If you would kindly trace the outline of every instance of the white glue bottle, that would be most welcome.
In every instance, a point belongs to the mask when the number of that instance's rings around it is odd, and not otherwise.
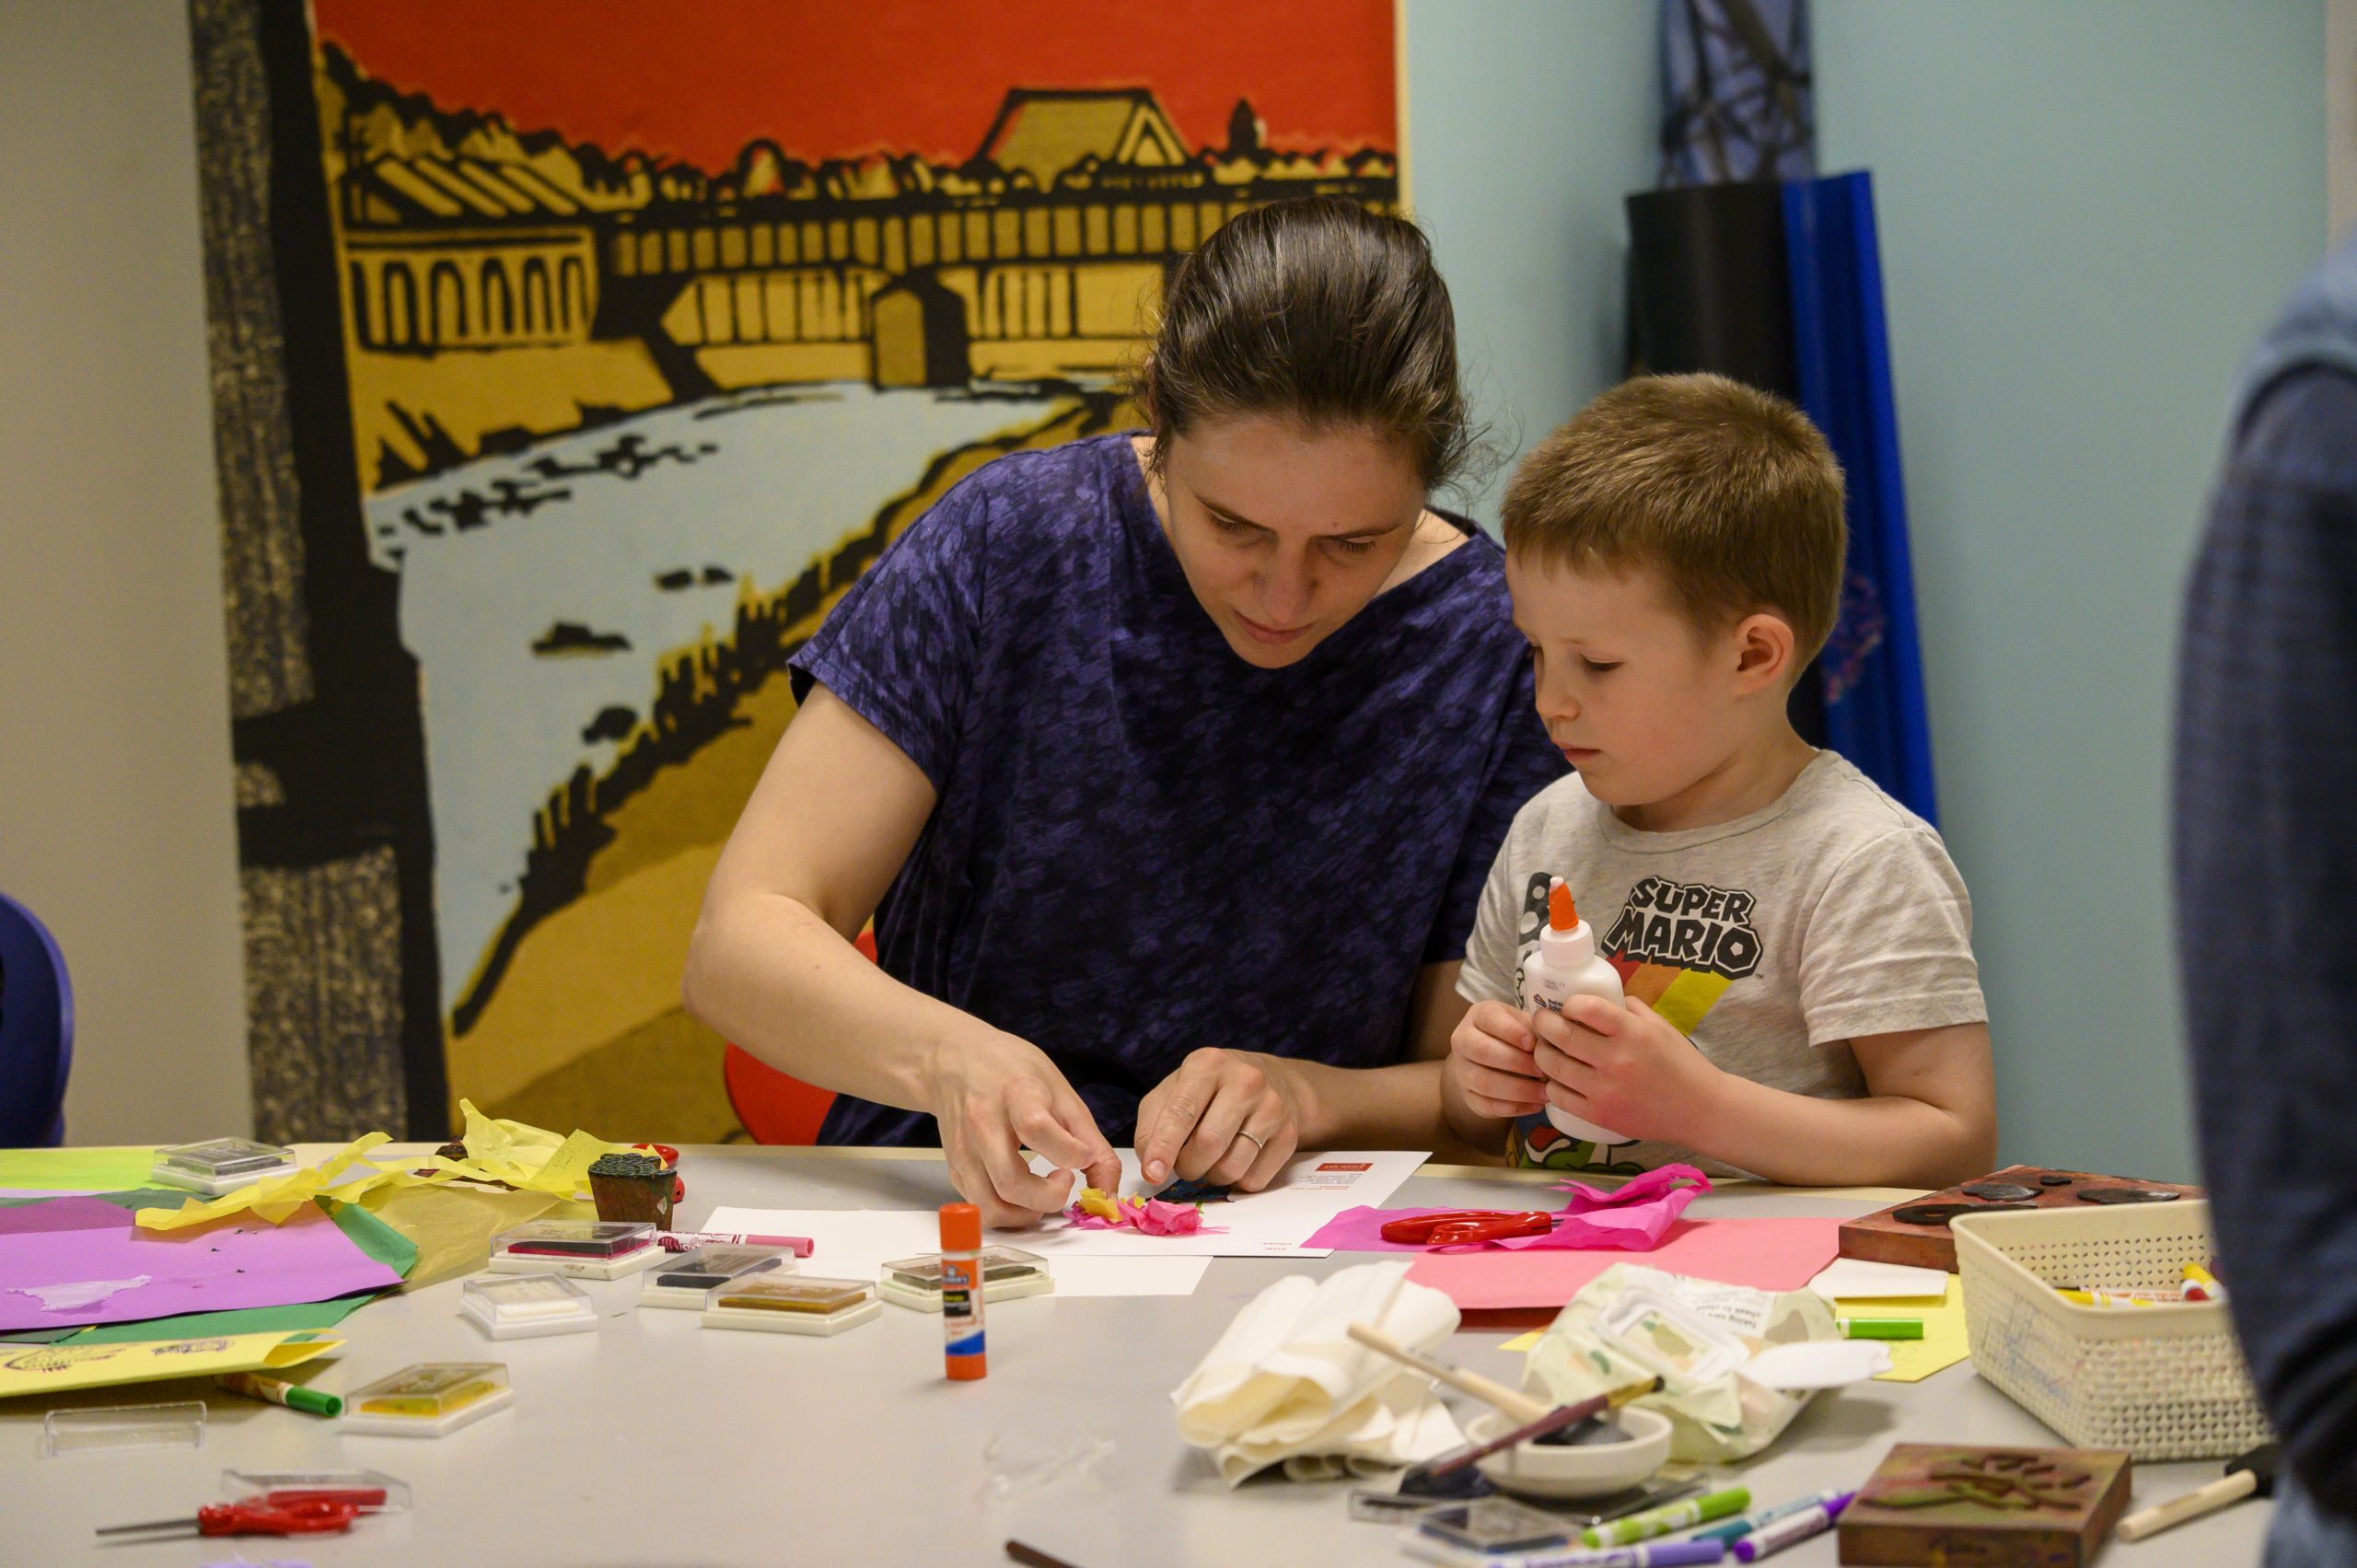
[[[1624,997],[1618,970],[1596,952],[1594,933],[1587,923],[1579,919],[1571,891],[1561,877],[1551,879],[1549,895],[1549,920],[1522,970],[1522,998],[1526,1010],[1562,1013],[1564,1003],[1573,996],[1599,996],[1618,1006]],[[1619,1133],[1571,1115],[1550,1103],[1545,1111],[1550,1123],[1572,1139],[1612,1146],[1631,1141]]]

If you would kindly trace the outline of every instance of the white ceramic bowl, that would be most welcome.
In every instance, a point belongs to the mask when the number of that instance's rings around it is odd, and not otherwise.
[[[1673,1425],[1667,1417],[1644,1408],[1628,1407],[1611,1417],[1629,1436],[1623,1442],[1562,1446],[1528,1441],[1478,1461],[1478,1468],[1494,1485],[1506,1492],[1545,1498],[1579,1498],[1603,1495],[1634,1487],[1651,1478],[1667,1459]],[[1502,1434],[1515,1424],[1501,1412],[1490,1411],[1471,1422],[1468,1435],[1476,1443]]]

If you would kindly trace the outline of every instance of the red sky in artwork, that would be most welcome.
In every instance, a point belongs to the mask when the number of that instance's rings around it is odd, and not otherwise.
[[[497,110],[520,130],[550,129],[615,154],[631,148],[719,172],[756,136],[804,159],[913,150],[940,162],[972,157],[1008,87],[1153,87],[1190,145],[1223,145],[1235,99],[1248,97],[1279,147],[1396,147],[1392,0],[311,0],[320,38],[339,44],[372,75],[451,109]]]

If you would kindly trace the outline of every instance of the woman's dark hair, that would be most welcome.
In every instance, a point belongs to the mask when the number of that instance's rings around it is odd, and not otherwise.
[[[1169,439],[1210,419],[1237,414],[1288,413],[1314,427],[1364,424],[1398,444],[1431,491],[1458,472],[1474,439],[1459,379],[1452,302],[1422,233],[1412,224],[1335,196],[1287,199],[1247,210],[1213,232],[1182,264],[1166,297],[1159,327],[1139,377],[1138,401],[1151,423],[1157,461]]]

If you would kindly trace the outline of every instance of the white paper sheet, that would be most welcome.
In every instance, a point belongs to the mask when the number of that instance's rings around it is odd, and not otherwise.
[[[1331,1151],[1296,1155],[1267,1190],[1204,1206],[1204,1225],[1221,1233],[1153,1237],[1124,1230],[1074,1229],[1059,1218],[1049,1219],[1027,1239],[1008,1239],[1054,1259],[1080,1253],[1113,1257],[1147,1257],[1193,1253],[1214,1256],[1316,1258],[1329,1256],[1330,1249],[1304,1248],[1300,1244],[1347,1208],[1380,1205],[1431,1156],[1422,1151]],[[1118,1150],[1122,1167],[1121,1195],[1148,1195],[1155,1188],[1142,1180],[1134,1150]],[[1044,1160],[1034,1160],[1035,1170],[1051,1169]]]
[[[813,1255],[800,1265],[803,1272],[820,1276],[875,1280],[887,1261],[939,1252],[938,1216],[934,1211],[842,1210],[787,1210],[726,1207],[715,1209],[703,1228],[725,1231],[803,1236],[814,1241]],[[1006,1232],[989,1237],[1048,1255],[1059,1296],[1183,1295],[1192,1294],[1211,1263],[1208,1254],[1170,1254],[1139,1257],[1112,1257],[1046,1252],[1029,1233]]]
[[[1945,1271],[1840,1257],[1810,1282],[1808,1288],[1826,1299],[1908,1299],[1940,1296],[1945,1293],[1948,1276]]]

